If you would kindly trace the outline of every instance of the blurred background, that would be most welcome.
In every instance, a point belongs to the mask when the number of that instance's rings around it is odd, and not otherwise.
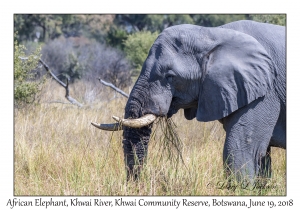
[[[41,79],[47,72],[41,68],[36,68],[38,62],[36,58],[42,58],[56,76],[64,82],[68,79],[70,83],[80,81],[93,86],[100,83],[97,79],[99,77],[115,86],[128,92],[136,80],[140,72],[141,68],[151,46],[160,32],[166,28],[174,25],[183,24],[193,24],[208,27],[212,27],[219,26],[234,21],[247,19],[281,25],[286,25],[286,16],[283,14],[224,14],[91,14],[87,15],[81,14],[14,14],[15,58],[24,57],[32,55],[33,63],[24,65],[24,61],[15,59],[14,68],[15,98],[15,102],[22,101],[26,103],[33,101],[36,94],[39,88]],[[18,50],[15,49],[19,46]]]

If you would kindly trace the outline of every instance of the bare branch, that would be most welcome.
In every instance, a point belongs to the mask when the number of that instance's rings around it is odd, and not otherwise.
[[[46,70],[55,80],[57,82],[62,86],[64,87],[66,91],[66,95],[65,96],[68,101],[73,104],[79,106],[77,107],[82,107],[83,105],[69,95],[68,81],[67,79],[67,84],[64,83],[56,77],[56,75],[50,70],[48,66],[43,60],[39,58],[39,62],[43,65]],[[22,60],[26,60],[29,58],[25,57],[18,57]]]
[[[62,82],[62,81],[58,79],[54,73],[50,70],[48,66],[43,60],[39,59],[39,62],[43,65],[46,70],[52,77],[53,78],[54,78],[56,82],[57,82],[62,86],[65,88],[67,88],[67,85]]]
[[[48,101],[50,102],[46,102],[50,104],[53,103],[67,104],[71,104],[66,102],[60,101]]]
[[[68,81],[70,80],[67,80],[67,84],[64,83],[56,77],[53,73],[49,68],[47,64],[41,59],[39,59],[39,62],[43,65],[47,72],[49,72],[49,73],[55,80],[57,82],[62,86],[64,87],[66,91],[66,95],[65,96],[68,101],[73,104],[79,106],[77,107],[82,107],[83,105],[69,95],[69,90],[68,85],[69,85]]]
[[[105,81],[99,78],[98,78],[100,82],[101,83],[106,86],[108,86],[115,90],[117,92],[124,96],[124,97],[129,98],[129,95],[123,91],[116,87],[112,84]]]

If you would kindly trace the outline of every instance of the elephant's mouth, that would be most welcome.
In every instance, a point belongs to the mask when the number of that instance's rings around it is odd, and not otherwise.
[[[171,118],[173,115],[177,113],[179,109],[173,108],[175,107],[170,107],[170,108],[167,114],[167,118]]]
[[[148,113],[139,118],[133,119],[121,119],[117,117],[113,116],[113,119],[118,122],[117,123],[107,124],[100,124],[94,123],[92,122],[91,124],[96,127],[103,130],[114,131],[119,130],[123,130],[123,127],[140,128],[147,126],[153,123],[159,115],[152,114]],[[167,114],[167,118],[171,118],[173,115],[177,113],[179,109],[183,108],[184,109],[193,108],[196,104],[197,106],[197,102],[193,102],[186,104],[179,104],[175,97],[173,99]]]
[[[173,98],[168,112],[167,115],[168,118],[172,117],[175,114],[180,110],[178,109],[187,109],[197,107],[198,103],[198,102],[199,101],[195,100],[189,103],[182,103],[180,102],[182,101],[177,98]]]

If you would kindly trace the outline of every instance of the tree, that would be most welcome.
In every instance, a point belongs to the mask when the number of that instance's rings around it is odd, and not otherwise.
[[[49,39],[53,39],[60,36],[62,33],[61,29],[62,21],[62,16],[60,15],[55,15],[41,14],[43,15],[35,14],[15,14],[14,17],[14,32],[18,31],[18,34],[17,38],[18,42],[26,40],[34,41],[34,39],[39,39],[42,41],[48,41]]]
[[[47,42],[56,38],[63,35],[65,37],[78,37],[83,35],[86,37],[95,39],[98,41],[104,42],[107,33],[109,29],[113,22],[115,15],[101,15],[63,14],[14,14],[14,31],[18,31],[17,39],[19,42],[24,41],[34,41],[36,38],[43,42]]]
[[[41,56],[40,52],[40,48],[37,48],[35,52],[29,55],[25,54],[26,49],[23,45],[19,45],[16,40],[14,43],[14,104],[16,108],[22,108],[29,104],[33,104],[40,89],[43,81],[38,81],[34,80],[35,72],[34,74],[33,70],[37,69],[40,56]]]
[[[73,25],[69,25],[69,29],[75,28],[72,26],[75,24],[76,27],[78,27],[78,31],[80,31],[80,35],[84,36],[91,39],[94,39],[101,43],[104,43],[108,32],[109,32],[110,28],[113,24],[113,21],[115,17],[115,15],[94,15],[96,14],[90,15],[83,15],[79,14],[81,15],[70,15],[72,19],[72,23]],[[66,37],[75,36],[71,34],[70,36],[64,36]]]
[[[285,26],[286,24],[286,15],[284,14],[270,14],[266,15],[262,14],[257,14],[253,15],[250,15],[250,18],[255,21],[261,22],[274,24],[279,25]]]
[[[120,28],[112,26],[107,34],[106,40],[107,44],[113,47],[117,48],[121,50],[124,50],[124,44],[129,34],[124,30]]]
[[[59,79],[63,81],[70,80],[70,82],[74,82],[76,79],[80,79],[83,75],[85,70],[86,70],[86,66],[85,62],[80,62],[80,55],[84,56],[81,51],[82,46],[89,43],[88,39],[80,38],[67,38],[61,37],[49,42],[48,44],[44,45],[42,51],[43,59],[49,66]]]
[[[135,68],[132,75],[135,79],[139,74],[141,70],[143,64],[146,58],[151,47],[158,35],[158,32],[150,33],[152,32],[146,31],[142,31],[129,35],[126,41],[125,42],[125,46],[124,50],[127,56],[132,63],[133,67]]]
[[[147,16],[149,15],[139,14],[119,14],[117,15],[116,16],[115,23],[120,26],[120,25],[124,26],[122,27],[128,31],[136,32],[145,29],[147,21]]]
[[[121,27],[129,32],[133,32],[145,31],[147,30],[153,32],[157,31],[160,32],[166,28],[174,25],[183,24],[193,24],[193,19],[189,16],[191,15],[183,14],[157,14],[155,15],[151,14],[147,15],[143,14],[118,14],[120,15],[116,15],[115,21],[114,21],[117,26]]]
[[[175,25],[184,24],[194,24],[194,20],[192,19],[190,15],[184,14],[171,14],[169,15],[165,15],[164,18],[164,22],[163,20],[164,25],[164,29],[165,28]]]
[[[240,15],[222,14],[192,14],[190,15],[194,22],[194,24],[206,27],[214,27],[218,26],[231,22],[239,20],[249,19],[248,15]]]

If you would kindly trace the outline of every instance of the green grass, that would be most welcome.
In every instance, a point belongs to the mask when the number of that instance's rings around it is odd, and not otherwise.
[[[200,123],[195,120],[189,121],[185,120],[181,111],[171,119],[177,125],[176,130],[180,140],[173,148],[172,144],[166,144],[166,126],[160,127],[159,122],[155,124],[150,142],[147,162],[138,181],[126,181],[125,167],[123,159],[122,140],[122,132],[112,132],[102,131],[91,126],[90,121],[103,122],[113,122],[111,115],[122,116],[126,102],[125,98],[104,101],[104,97],[98,97],[103,100],[80,109],[75,106],[47,102],[60,97],[63,101],[63,90],[55,89],[55,84],[50,83],[43,94],[42,105],[15,112],[14,187],[14,195],[286,195],[286,151],[282,149],[272,148],[272,160],[273,176],[269,181],[267,187],[263,189],[245,189],[241,186],[223,186],[224,179],[222,156],[225,134],[219,122]],[[77,85],[78,92],[73,90],[73,94],[83,95],[84,86]],[[178,158],[177,148],[180,148],[182,158]],[[169,137],[175,131],[169,130]]]

